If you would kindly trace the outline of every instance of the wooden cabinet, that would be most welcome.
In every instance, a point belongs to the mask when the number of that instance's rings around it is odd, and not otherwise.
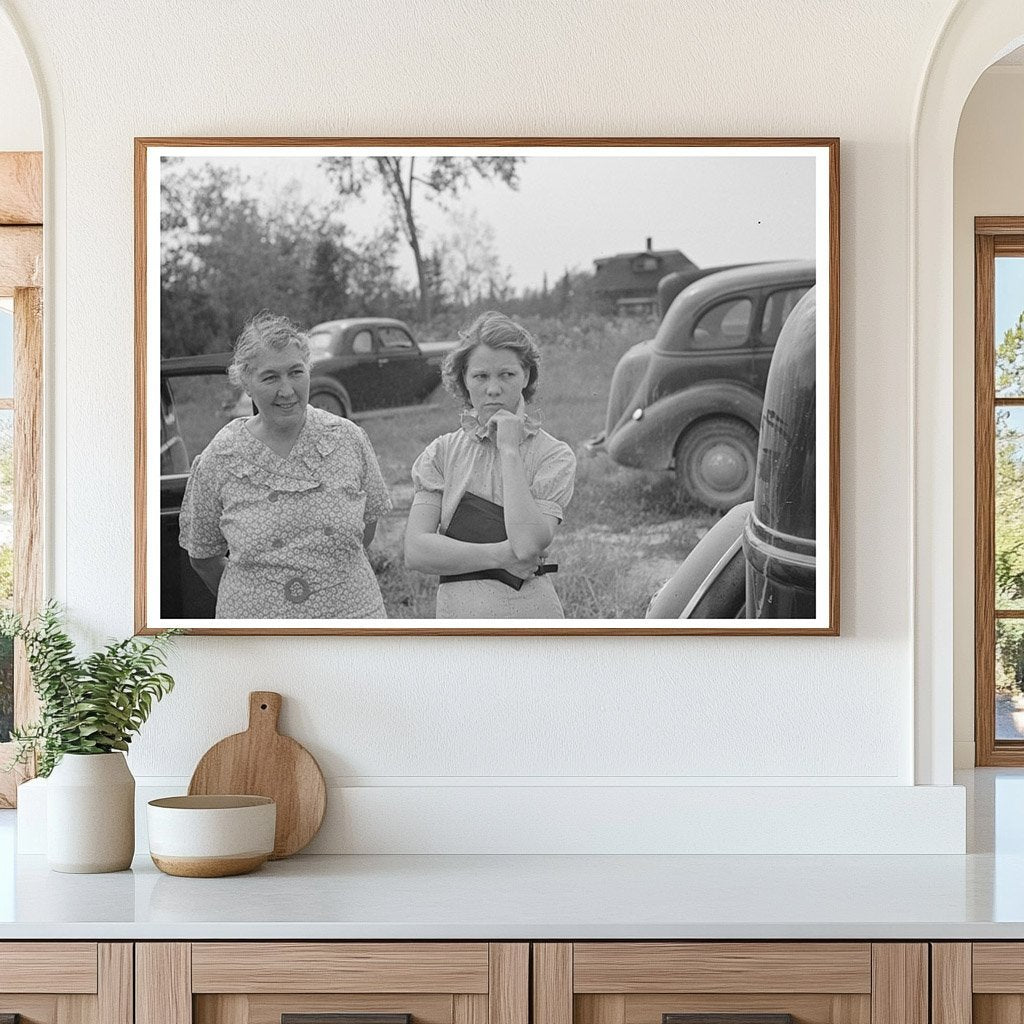
[[[132,1024],[132,943],[60,942],[7,942],[0,945],[0,1017],[17,1016],[22,1024]]]
[[[932,945],[933,1009],[934,1024],[1016,1024],[1024,1019],[1024,942],[978,942],[974,943],[936,943]]]
[[[731,1015],[733,1024],[784,1024],[790,1014],[793,1024],[928,1024],[928,947],[922,943],[651,942],[539,943],[533,946],[533,1024],[713,1024],[702,1014]],[[718,1017],[715,1024],[730,1024],[730,1017]]]
[[[346,943],[342,942],[206,942],[202,943],[138,943],[136,949],[136,1024],[281,1024],[285,1014],[289,1024],[399,1024],[407,1013],[412,1024],[529,1024],[529,946],[525,943],[449,942]],[[332,1019],[331,1014],[360,1015]]]

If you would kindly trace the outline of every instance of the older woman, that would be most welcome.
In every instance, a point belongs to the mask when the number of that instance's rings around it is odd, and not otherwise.
[[[416,460],[411,470],[415,489],[405,540],[406,564],[411,568],[440,575],[436,613],[438,618],[563,618],[563,611],[549,575],[543,572],[545,556],[574,489],[575,458],[569,446],[541,429],[538,421],[526,414],[525,403],[532,400],[539,376],[539,352],[531,334],[504,314],[485,312],[460,336],[461,342],[446,359],[443,371],[445,386],[465,406],[460,429],[435,439]],[[501,539],[466,539],[474,535]]]
[[[310,348],[306,336],[285,318],[262,312],[246,325],[237,342],[228,376],[252,398],[257,415],[235,419],[222,428],[194,463],[183,500],[180,519],[180,545],[189,552],[191,564],[217,598],[216,617],[229,619],[308,618],[353,619],[385,616],[380,590],[366,554],[379,518],[392,508],[376,457],[363,430],[351,422],[308,405]]]

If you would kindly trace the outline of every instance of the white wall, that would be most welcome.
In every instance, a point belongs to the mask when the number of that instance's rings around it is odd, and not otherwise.
[[[974,217],[989,215],[1024,215],[1024,188],[1020,170],[1024,163],[1024,65],[991,68],[979,78],[964,108],[957,135],[954,169],[954,389],[953,417],[955,521],[954,548],[956,586],[954,590],[954,688],[956,765],[966,767],[974,764],[974,597]]]
[[[526,786],[524,806],[548,807],[551,783],[570,808],[594,785],[839,787],[812,799],[837,805],[873,786],[877,795],[858,812],[881,843],[896,842],[880,786],[907,790],[914,780],[911,380],[909,155],[917,89],[947,6],[945,1],[824,5],[808,0],[757,6],[725,0],[694,10],[670,0],[558,5],[519,0],[487,8],[441,0],[430,3],[198,2],[153,5],[7,0],[5,5],[39,63],[54,125],[48,193],[48,313],[53,571],[50,588],[91,639],[132,629],[132,137],[138,135],[839,135],[842,140],[842,638],[188,638],[180,641],[172,664],[179,685],[133,747],[132,768],[151,782],[179,783],[212,740],[241,726],[247,689],[273,687],[286,695],[285,728],[309,745],[336,786],[354,786],[340,804],[351,814],[402,792],[402,813],[459,802],[467,787],[487,789],[498,808],[504,783]],[[963,807],[955,799],[933,809],[935,849],[961,840]],[[753,848],[773,826],[770,804],[751,824]],[[830,845],[812,829],[799,840],[808,849]],[[716,815],[714,800],[699,805],[705,827]]]

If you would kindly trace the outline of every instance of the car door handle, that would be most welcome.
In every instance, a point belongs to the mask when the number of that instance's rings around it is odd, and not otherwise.
[[[382,366],[391,362],[390,358],[378,358],[377,362],[378,366]]]

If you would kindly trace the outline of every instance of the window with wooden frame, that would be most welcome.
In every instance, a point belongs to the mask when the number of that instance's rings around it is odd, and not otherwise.
[[[28,618],[39,610],[42,592],[41,467],[42,367],[42,162],[41,153],[0,153],[0,604]],[[0,768],[6,767],[15,754],[9,730],[34,719],[37,708],[23,651],[0,643]],[[17,785],[29,771],[0,772],[0,806],[15,806]]]

